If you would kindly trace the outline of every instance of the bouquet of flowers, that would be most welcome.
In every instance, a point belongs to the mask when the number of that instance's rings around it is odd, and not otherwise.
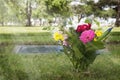
[[[96,50],[102,49],[106,46],[104,46],[104,42],[103,41],[110,32],[113,29],[111,28],[110,28],[104,32],[103,33],[101,29],[95,30],[91,29],[91,22],[93,22],[89,19],[90,20],[86,20],[86,24],[78,25],[76,30],[73,28],[69,28],[69,30],[65,30],[64,28],[60,29],[62,30],[60,31],[55,32],[53,36],[55,40],[60,42],[63,46],[64,52],[69,58],[73,65],[75,69],[75,70],[80,71],[84,71],[88,69],[89,65],[93,63],[95,59],[98,54],[96,54]]]

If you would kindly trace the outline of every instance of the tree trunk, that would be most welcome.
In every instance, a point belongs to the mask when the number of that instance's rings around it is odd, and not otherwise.
[[[1,22],[0,22],[3,27],[4,25],[4,17],[2,16]]]
[[[26,26],[31,26],[31,17],[32,11],[31,2],[27,1],[26,6],[26,17],[27,19]]]
[[[0,26],[4,26],[4,22],[2,20],[0,23]]]
[[[42,26],[42,19],[40,17],[39,21],[39,25]]]
[[[78,14],[78,23],[81,21],[82,17],[82,13],[80,14]]]
[[[116,23],[114,24],[118,27],[120,27],[120,1],[118,0],[117,11]]]
[[[2,26],[4,26],[4,21],[1,22]]]

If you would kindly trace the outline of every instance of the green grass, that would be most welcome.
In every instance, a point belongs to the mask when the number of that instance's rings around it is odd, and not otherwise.
[[[0,43],[9,43],[22,44],[56,44],[56,43],[53,38],[51,32],[40,32],[38,33],[23,33],[9,34],[0,34]]]
[[[98,56],[95,61],[91,68],[92,68],[93,72],[95,73],[94,78],[97,78],[92,80],[119,80],[120,78],[120,77],[117,76],[120,74],[119,70],[120,72],[120,55],[118,56],[111,54],[104,54],[99,56]]]
[[[68,73],[71,68],[71,65],[68,59],[64,57],[66,57],[66,56],[62,54],[54,54],[50,53],[52,54],[48,54],[34,55],[7,55],[8,56],[2,55],[2,56],[0,59],[2,65],[3,66],[0,66],[0,68],[2,68],[3,71],[0,71],[0,73],[2,73],[1,77],[0,78],[2,77],[3,78],[4,76],[4,79],[2,80],[6,80],[5,77],[6,78],[13,80],[20,80],[18,79],[22,78],[22,80],[42,80],[40,79],[45,80],[51,78],[51,80],[54,79],[59,78],[61,75],[62,74],[67,71]],[[2,58],[5,60],[1,60]],[[11,76],[8,75],[12,74],[11,75]],[[8,66],[9,66],[9,68],[7,67]],[[7,64],[7,66],[6,65]]]
[[[107,40],[107,42],[120,42],[120,32],[113,32],[111,33],[110,34],[110,35]]]
[[[44,27],[0,27],[0,34],[9,34],[14,33],[12,34],[16,33],[14,34],[19,33],[33,33],[46,32],[50,32],[47,30],[43,30]]]
[[[120,27],[114,27],[112,31],[115,32],[120,32]]]
[[[5,27],[2,31],[0,27],[0,30],[3,32],[0,32],[0,80],[120,80],[120,75],[119,77],[120,71],[120,48],[119,44],[108,44],[106,45],[110,52],[108,53],[98,55],[93,64],[90,65],[89,70],[92,73],[88,74],[80,73],[75,72],[73,67],[67,56],[63,53],[58,53],[40,54],[16,54],[12,52],[13,49],[15,44],[56,44],[52,38],[51,33],[48,31],[41,30],[41,32],[37,32],[35,31],[39,29],[37,28],[32,31],[33,28],[27,28],[25,29],[29,29],[29,30],[25,32],[23,31],[25,28],[17,28],[12,31],[11,30],[13,29]],[[119,37],[120,33],[119,30],[115,29],[108,39],[109,42],[113,42],[119,40],[120,40]],[[18,29],[22,29],[21,30],[21,32],[17,32]],[[8,32],[4,32],[6,28],[8,30]]]
[[[109,51],[115,54],[119,54],[120,50],[120,32],[111,32],[113,33],[109,33],[111,34],[109,35],[107,40],[105,41],[107,42],[106,46]]]
[[[49,30],[43,30],[44,27],[0,27],[0,43],[3,43],[14,44],[12,43],[17,44],[56,44],[56,43],[53,38],[52,36],[52,32]]]
[[[118,56],[111,54],[103,54],[98,56],[95,61],[89,68],[89,69],[91,73],[88,76],[86,73],[86,75],[82,73],[78,73],[73,70],[73,67],[71,63],[67,57],[67,56],[62,53],[60,54],[50,53],[52,54],[39,54],[33,55],[35,54],[25,55],[16,54],[6,55],[1,55],[0,58],[0,80],[81,80],[79,79],[86,80],[119,80],[120,78],[119,73],[120,75],[120,56]]]
[[[112,32],[120,32],[120,27],[114,27],[112,30]],[[108,27],[102,27],[103,30],[106,30],[112,26]]]

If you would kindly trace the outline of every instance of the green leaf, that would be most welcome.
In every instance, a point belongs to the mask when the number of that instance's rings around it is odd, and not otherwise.
[[[92,20],[88,18],[85,20],[85,23],[90,23],[91,25],[92,21]]]
[[[94,21],[99,28],[100,26],[100,22],[98,22],[98,21],[94,19]]]
[[[98,40],[99,41],[103,40],[111,31],[113,28],[114,27],[112,27],[108,29],[102,34],[103,35],[99,37]]]
[[[105,48],[104,45],[104,43],[100,41],[92,41],[94,42],[87,43],[86,46],[87,50],[92,50],[96,51],[96,50]]]

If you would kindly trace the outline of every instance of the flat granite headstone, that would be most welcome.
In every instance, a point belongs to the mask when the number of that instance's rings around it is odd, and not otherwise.
[[[99,49],[101,50],[97,50],[96,53],[97,54],[105,54],[103,53],[107,54],[105,53],[111,53],[107,50],[109,49]]]
[[[63,47],[59,45],[16,45],[14,49],[14,52],[17,53],[48,53],[59,52],[64,49],[63,48]]]
[[[14,49],[14,52],[17,53],[24,53],[22,54],[27,53],[54,53],[58,52],[63,51],[63,47],[59,45],[16,45]],[[110,52],[106,49],[101,49],[99,50],[98,51],[97,49],[96,54],[101,54]]]

